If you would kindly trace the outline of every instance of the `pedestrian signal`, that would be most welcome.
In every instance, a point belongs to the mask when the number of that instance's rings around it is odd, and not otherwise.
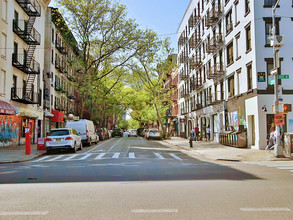
[[[291,112],[292,110],[292,105],[290,104],[283,104],[283,112]]]

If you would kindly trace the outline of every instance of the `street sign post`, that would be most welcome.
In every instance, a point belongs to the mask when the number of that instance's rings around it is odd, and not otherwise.
[[[278,75],[278,79],[289,79],[289,75]]]

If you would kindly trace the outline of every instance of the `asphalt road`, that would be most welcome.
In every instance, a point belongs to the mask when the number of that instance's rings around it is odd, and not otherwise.
[[[87,147],[75,154],[64,152],[59,152],[41,157],[29,162],[14,164],[0,165],[0,219],[178,219],[293,219],[293,176],[291,172],[271,167],[243,163],[223,162],[210,161],[198,155],[192,155],[188,152],[164,145],[159,141],[152,140],[148,141],[138,137],[126,137],[120,138],[116,137],[93,146]]]

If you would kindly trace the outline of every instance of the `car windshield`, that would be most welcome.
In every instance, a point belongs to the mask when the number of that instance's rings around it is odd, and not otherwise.
[[[158,129],[151,129],[150,132],[158,132]]]
[[[52,130],[49,134],[49,136],[64,136],[69,135],[69,130]]]
[[[98,132],[102,132],[104,130],[102,128],[98,128],[97,130]]]
[[[114,131],[120,131],[120,129],[119,128],[115,128]]]

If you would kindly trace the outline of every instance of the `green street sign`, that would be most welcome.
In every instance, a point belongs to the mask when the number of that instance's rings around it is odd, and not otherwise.
[[[289,79],[289,75],[278,75],[278,79]]]
[[[271,80],[269,83],[269,85],[274,85],[275,84],[275,80]]]

